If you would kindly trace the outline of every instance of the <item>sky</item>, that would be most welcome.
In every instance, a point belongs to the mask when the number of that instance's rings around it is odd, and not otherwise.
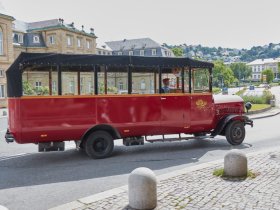
[[[75,27],[79,29],[83,24],[88,32],[90,27],[95,29],[95,34],[100,38],[96,39],[98,43],[117,40],[141,38],[151,38],[159,43],[196,45],[200,44],[204,46],[215,47],[243,48],[248,49],[254,46],[262,46],[271,43],[280,43],[280,0],[78,0],[0,0],[1,3],[9,14],[17,19],[27,22],[31,22],[59,18],[63,18],[66,23],[75,22]]]

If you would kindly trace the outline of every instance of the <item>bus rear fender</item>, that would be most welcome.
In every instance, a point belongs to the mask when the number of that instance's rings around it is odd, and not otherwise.
[[[80,145],[81,147],[91,133],[96,131],[100,131],[100,130],[108,132],[113,138],[114,139],[121,139],[121,137],[117,129],[111,126],[111,125],[104,124],[101,124],[97,125],[93,127],[88,129],[84,134],[81,139],[81,141]]]
[[[226,127],[230,122],[235,121],[239,121],[244,122],[244,125],[248,124],[249,126],[250,124],[252,128],[253,126],[253,121],[248,118],[247,116],[235,115],[228,115],[220,120],[217,125],[215,129],[212,131],[211,136],[214,137],[217,135],[224,135],[224,132]]]

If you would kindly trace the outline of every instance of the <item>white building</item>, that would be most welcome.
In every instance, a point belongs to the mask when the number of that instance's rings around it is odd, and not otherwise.
[[[252,81],[260,81],[261,79],[261,75],[262,71],[266,69],[270,69],[273,70],[274,74],[274,78],[279,78],[278,67],[278,63],[280,63],[280,58],[271,58],[267,59],[258,59],[251,62],[246,65],[252,68]]]

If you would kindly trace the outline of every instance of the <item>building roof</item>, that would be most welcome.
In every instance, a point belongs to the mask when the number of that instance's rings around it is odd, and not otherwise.
[[[51,20],[40,21],[27,23],[19,20],[16,20],[12,23],[14,23],[14,27],[13,30],[16,31],[22,32],[24,33],[38,31],[48,29],[57,28],[66,29],[75,32],[81,33],[89,36],[93,36],[96,38],[95,33],[94,35],[93,30],[92,28],[90,33],[85,32],[82,28],[82,30],[80,30],[74,27],[74,23],[68,24],[64,24],[62,19],[49,19]]]
[[[35,22],[28,23],[28,30],[31,30],[44,28],[49,27],[56,26],[60,25],[59,19],[50,19],[52,20],[48,20]]]
[[[114,41],[106,42],[106,43],[113,51],[128,50],[138,49],[153,48],[157,48],[162,46],[150,38],[141,38],[139,39],[129,39],[131,40],[126,39],[118,41]]]
[[[105,43],[97,41],[96,49],[100,49],[108,51],[112,51],[112,49]]]
[[[276,63],[280,62],[280,58],[269,58],[267,59],[257,59],[247,64],[248,65],[262,65],[270,63]]]
[[[18,20],[16,20],[12,23],[14,23],[13,30],[24,33],[26,33],[28,29],[28,23]]]

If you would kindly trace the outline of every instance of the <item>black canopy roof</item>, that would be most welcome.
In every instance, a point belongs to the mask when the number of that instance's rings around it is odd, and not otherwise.
[[[102,65],[111,66],[124,66],[147,67],[157,67],[166,68],[179,67],[204,68],[211,68],[214,66],[212,63],[195,60],[188,58],[177,58],[155,57],[129,56],[119,56],[83,54],[66,54],[44,53],[21,53],[18,57],[6,72],[7,76],[8,97],[18,97],[22,95],[22,69],[28,66],[81,66],[79,67],[90,66]],[[40,68],[37,69],[40,71]]]

